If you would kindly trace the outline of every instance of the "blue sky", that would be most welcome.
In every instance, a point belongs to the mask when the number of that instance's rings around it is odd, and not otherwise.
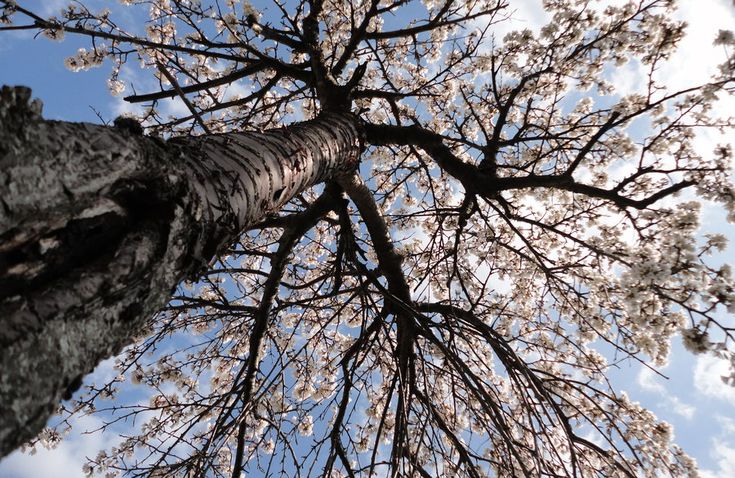
[[[735,388],[724,386],[718,376],[725,374],[726,366],[712,357],[690,355],[675,339],[669,365],[660,371],[669,378],[663,378],[642,367],[625,364],[610,374],[618,389],[626,390],[632,399],[651,409],[660,418],[673,424],[677,442],[699,462],[705,478],[735,477]],[[67,35],[63,42],[54,42],[41,37],[34,39],[31,33],[4,33],[0,34],[0,84],[31,86],[35,96],[43,100],[45,118],[78,121],[100,122],[96,110],[106,122],[131,108],[120,99],[111,97],[106,84],[110,69],[110,64],[82,73],[72,73],[64,67],[63,60],[88,44],[85,39]],[[711,42],[719,28],[733,28],[735,24],[735,7],[731,0],[683,0],[681,16],[690,23],[690,35],[681,52],[669,66],[672,85],[678,86],[697,81],[712,68],[718,53]],[[100,423],[94,418],[85,418],[67,440],[54,450],[40,450],[33,456],[15,453],[0,463],[0,474],[3,478],[48,477],[83,477],[81,467],[85,456],[92,456],[115,441],[113,434],[84,435],[81,431],[94,428]],[[514,1],[521,22],[532,29],[545,20],[536,5],[538,0]],[[703,230],[722,232],[735,240],[735,227],[724,222],[724,214],[705,208]],[[633,88],[642,77],[632,66],[614,74],[612,80],[622,88]],[[130,70],[123,71],[122,79],[149,86],[138,91],[153,91],[152,83],[146,72]],[[24,3],[40,11],[54,14],[65,2],[36,0]],[[94,376],[100,378],[110,373],[111,361],[97,368]],[[87,3],[95,7],[109,6],[118,9],[117,3],[95,0]],[[735,263],[734,249],[731,245],[722,260]],[[717,137],[709,136],[702,139],[702,148],[715,143]],[[732,102],[726,108],[735,109]],[[181,106],[172,103],[173,110]]]

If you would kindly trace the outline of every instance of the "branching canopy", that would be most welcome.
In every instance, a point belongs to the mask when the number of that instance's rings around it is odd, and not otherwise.
[[[674,91],[659,72],[685,33],[685,25],[672,19],[674,0],[543,0],[550,22],[539,31],[519,30],[500,35],[514,10],[514,0],[264,0],[256,5],[234,0],[122,0],[135,15],[149,14],[145,24],[126,24],[75,1],[56,18],[40,17],[21,2],[2,0],[6,29],[31,29],[55,40],[72,33],[89,37],[91,46],[65,61],[75,71],[112,61],[111,91],[122,94],[126,69],[138,62],[158,79],[158,89],[127,92],[126,101],[147,106],[141,119],[148,133],[165,137],[275,127],[327,111],[358,116],[367,146],[358,171],[295,198],[279,213],[247,231],[196,284],[186,285],[117,361],[118,376],[64,405],[64,421],[80,413],[99,412],[108,427],[133,426],[116,447],[90,459],[87,471],[138,476],[639,476],[688,475],[696,466],[671,440],[671,428],[607,382],[607,370],[621,360],[665,364],[672,336],[681,334],[689,350],[733,357],[735,293],[730,267],[712,265],[707,258],[726,244],[723,236],[698,232],[701,201],[718,203],[735,218],[735,191],[730,181],[731,145],[704,150],[695,143],[701,129],[732,129],[733,119],[714,115],[717,98],[735,91],[735,40],[725,31],[719,36],[727,54],[709,83]],[[611,74],[629,61],[648,74],[636,91],[617,91]],[[126,404],[105,401],[132,389],[129,382],[150,387],[149,399]],[[166,116],[172,98],[186,107],[186,115]],[[63,425],[45,431],[40,440],[56,441]]]

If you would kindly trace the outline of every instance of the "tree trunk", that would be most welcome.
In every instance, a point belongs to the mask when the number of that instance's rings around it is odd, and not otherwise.
[[[175,139],[167,142],[137,134],[134,130],[88,124],[45,121],[40,118],[40,103],[30,102],[30,89],[4,87],[0,95],[0,405],[0,458],[40,432],[62,396],[68,398],[84,377],[103,359],[117,353],[134,339],[142,324],[166,302],[173,289],[183,278],[196,277],[221,247],[232,244],[244,228],[274,212],[303,189],[356,167],[362,146],[354,117],[328,114],[311,121],[261,133],[236,133]]]

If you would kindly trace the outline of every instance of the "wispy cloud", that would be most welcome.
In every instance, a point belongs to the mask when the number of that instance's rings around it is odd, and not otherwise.
[[[667,409],[674,413],[687,419],[691,419],[696,414],[696,407],[684,402],[677,396],[671,393],[664,384],[662,378],[657,376],[650,368],[642,368],[637,377],[637,383],[643,390],[658,395],[661,400],[660,404],[662,408]]]
[[[735,433],[735,420],[723,416],[719,416],[715,418],[721,428],[719,436],[712,439],[712,447],[710,453],[713,463],[718,468],[714,469],[708,468],[700,470],[700,474],[701,478],[714,478],[735,477],[735,443],[730,439]]]
[[[700,476],[703,478],[712,478],[735,477],[735,446],[731,443],[724,443],[715,441],[713,444],[713,448],[711,454],[719,469],[713,471],[708,469],[704,469],[700,471]]]

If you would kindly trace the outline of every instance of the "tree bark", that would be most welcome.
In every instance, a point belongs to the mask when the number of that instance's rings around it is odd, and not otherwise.
[[[303,189],[355,169],[362,149],[358,124],[351,115],[331,114],[276,130],[180,138],[168,141],[142,136],[136,131],[90,124],[44,121],[40,115],[40,103],[30,101],[29,89],[3,87],[0,97],[0,404],[0,458],[38,434],[62,397],[69,398],[94,366],[133,341],[146,320],[165,304],[174,287],[184,278],[197,276],[219,250],[235,241],[242,230],[275,211]]]

